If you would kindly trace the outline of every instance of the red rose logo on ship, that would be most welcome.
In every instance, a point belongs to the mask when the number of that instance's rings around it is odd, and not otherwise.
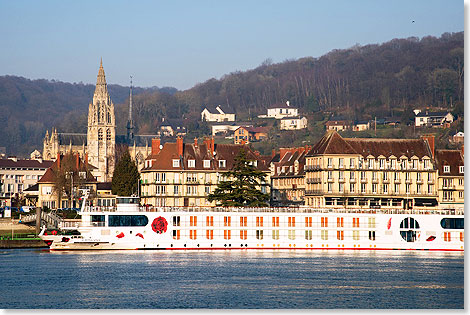
[[[154,219],[151,225],[153,231],[160,234],[166,232],[168,223],[167,223],[166,219],[160,216]]]

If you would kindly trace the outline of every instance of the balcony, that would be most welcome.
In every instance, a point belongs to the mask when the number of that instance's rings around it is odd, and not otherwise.
[[[338,182],[343,183],[345,182],[345,178],[340,178],[339,177]]]
[[[323,190],[306,190],[305,193],[305,195],[322,195],[324,194]]]
[[[361,180],[361,183],[367,183],[367,179],[365,178],[361,178],[360,182]]]
[[[350,183],[356,183],[356,179],[354,178],[350,178],[349,182],[350,180]]]
[[[307,180],[307,184],[314,184],[321,183],[321,179],[319,178],[308,178]]]
[[[455,190],[455,188],[456,190],[455,185],[446,185],[442,187],[442,189],[451,190]]]
[[[327,182],[334,182],[334,179],[333,178],[329,178],[328,177]]]

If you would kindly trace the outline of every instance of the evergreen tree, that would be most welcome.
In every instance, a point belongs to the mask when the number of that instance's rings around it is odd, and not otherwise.
[[[112,183],[112,193],[116,195],[123,196],[130,196],[138,193],[138,187],[140,176],[136,163],[131,159],[128,149],[122,155],[120,159],[117,163],[113,174]]]
[[[208,196],[208,200],[211,202],[215,200],[223,206],[244,206],[259,207],[268,205],[269,195],[262,192],[259,188],[265,180],[266,174],[256,168],[247,158],[245,150],[241,149],[239,153],[235,158],[234,168],[225,174],[226,180],[220,182],[214,192]]]

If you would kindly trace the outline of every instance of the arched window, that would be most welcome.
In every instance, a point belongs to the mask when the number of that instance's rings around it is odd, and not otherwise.
[[[103,140],[103,133],[102,129],[99,129],[98,132],[98,140]]]
[[[111,133],[110,129],[107,129],[106,134],[106,138],[107,140],[111,140]]]
[[[110,124],[111,124],[111,116],[109,110],[107,113],[107,123]]]

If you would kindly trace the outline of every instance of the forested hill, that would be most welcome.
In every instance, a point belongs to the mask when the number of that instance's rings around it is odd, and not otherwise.
[[[234,109],[239,119],[249,119],[265,113],[270,105],[287,101],[299,108],[303,115],[315,112],[342,115],[352,119],[369,119],[392,116],[401,119],[403,115],[410,115],[411,108],[428,106],[452,108],[459,104],[463,108],[464,33],[446,33],[438,38],[430,36],[422,38],[395,39],[385,43],[361,46],[357,45],[348,49],[334,50],[318,58],[309,57],[273,64],[268,60],[253,70],[230,73],[219,79],[211,79],[188,90],[179,92],[170,97],[161,93],[140,96],[136,98],[136,119],[139,126],[153,130],[155,121],[161,121],[161,117],[176,118],[183,117],[197,119],[205,105],[228,104]]]
[[[7,154],[29,157],[29,153],[36,149],[42,150],[42,141],[46,130],[55,127],[62,132],[86,132],[88,105],[92,99],[95,87],[93,84],[72,83],[44,80],[30,80],[22,77],[12,76],[0,76],[0,131],[2,135],[0,139],[0,147],[6,147]],[[124,103],[129,98],[129,87],[111,84],[108,87],[111,98],[115,104]],[[135,94],[158,91],[157,87],[144,89],[138,87],[133,89]],[[177,90],[173,88],[162,88],[161,90],[172,94]]]

